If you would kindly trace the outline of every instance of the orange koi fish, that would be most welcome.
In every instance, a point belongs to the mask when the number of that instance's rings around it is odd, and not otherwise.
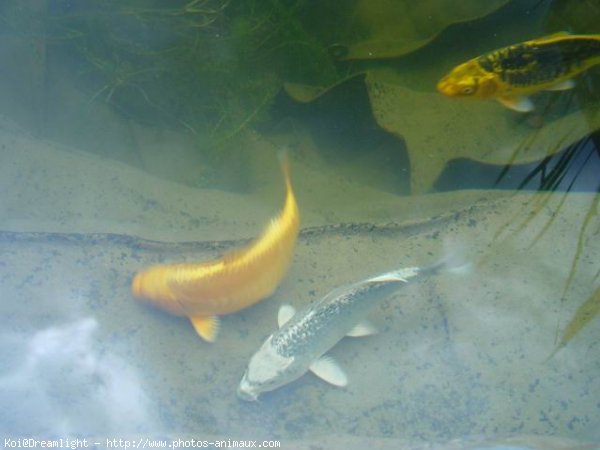
[[[191,321],[197,333],[208,342],[214,342],[219,328],[218,316],[235,312],[250,306],[267,297],[273,293],[288,269],[299,229],[299,212],[292,189],[289,172],[289,162],[285,156],[280,159],[286,187],[286,195],[284,207],[280,214],[271,220],[264,232],[254,241],[244,248],[230,252],[215,260],[197,263],[180,263],[154,266],[138,272],[133,279],[131,290],[134,297],[148,302],[174,315],[187,316]]]
[[[453,97],[466,97],[482,99],[495,99],[505,106],[519,112],[528,112],[534,110],[534,105],[527,96],[543,90],[566,90],[575,86],[572,78],[591,67],[600,63],[600,35],[572,35],[562,32],[545,37],[513,45],[490,52],[459,65],[437,83],[437,90],[443,94]]]

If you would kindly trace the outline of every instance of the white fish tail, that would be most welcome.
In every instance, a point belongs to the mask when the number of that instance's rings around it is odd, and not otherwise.
[[[463,246],[446,242],[444,244],[444,255],[438,262],[431,266],[422,269],[422,272],[433,272],[446,271],[454,274],[461,275],[467,274],[471,272],[473,268],[473,263],[467,259],[466,252]]]

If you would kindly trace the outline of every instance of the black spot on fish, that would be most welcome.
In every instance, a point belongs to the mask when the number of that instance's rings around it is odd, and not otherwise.
[[[600,57],[600,42],[595,39],[579,39],[565,39],[544,43],[535,42],[518,44],[501,49],[482,56],[477,59],[478,64],[486,71],[498,74],[503,81],[513,86],[523,87],[527,86],[547,83],[569,74],[576,74],[583,70],[587,61],[591,58]]]

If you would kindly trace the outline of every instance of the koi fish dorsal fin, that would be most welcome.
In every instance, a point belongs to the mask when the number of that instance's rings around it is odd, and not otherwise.
[[[554,38],[572,36],[572,34],[567,31],[566,31],[562,30],[564,31],[559,31],[546,36],[540,39],[550,39]]]
[[[233,262],[238,260],[241,257],[247,252],[247,248],[245,246],[244,248],[238,249],[229,250],[224,253],[223,254],[221,258],[224,264],[229,264]]]
[[[213,343],[215,342],[220,326],[220,322],[217,316],[205,316],[201,317],[189,317],[192,324],[198,335],[208,342]]]
[[[566,38],[567,37],[572,36],[572,34],[568,32],[564,31],[560,31],[555,33],[537,38],[535,38],[527,42],[543,44],[544,43],[550,43],[562,38]]]
[[[348,384],[348,379],[345,373],[334,359],[328,356],[322,356],[310,365],[310,370],[317,376],[327,382],[335,386],[344,387]]]

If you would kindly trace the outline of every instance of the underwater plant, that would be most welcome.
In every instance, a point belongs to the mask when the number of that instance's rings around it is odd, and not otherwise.
[[[598,132],[583,139],[560,154],[554,154],[543,159],[521,182],[518,189],[522,189],[535,178],[539,178],[539,195],[527,205],[529,212],[517,228],[517,232],[522,231],[545,210],[554,211],[530,242],[529,249],[541,241],[554,222],[560,217],[560,210],[567,201],[577,180],[592,157],[600,157],[600,148],[595,141]],[[598,223],[600,196],[600,182],[596,181],[595,190],[588,208],[577,230],[576,248],[571,265],[560,296],[560,309],[567,300],[569,290],[575,281],[579,267],[585,258],[590,239],[599,232]],[[559,350],[565,346],[584,328],[600,314],[600,288],[596,287],[589,297],[584,300],[564,328],[562,337],[558,338],[559,333],[560,319],[557,323],[557,344],[549,359]],[[495,239],[498,239],[510,222],[517,221],[518,217],[512,217],[496,234]],[[600,274],[600,268],[591,282],[596,285]],[[559,195],[559,201],[551,205],[553,194]],[[505,176],[509,169],[508,165],[501,175]]]
[[[146,1],[84,0],[75,3],[65,0],[50,0],[46,20],[49,59],[69,68],[70,82],[87,95],[88,102],[106,102],[129,119],[149,124],[180,128],[205,137],[214,144],[230,139],[254,124],[269,117],[269,106],[285,80],[311,82],[336,78],[336,69],[327,50],[302,24],[307,2],[282,0],[235,2],[228,0],[158,0]]]

